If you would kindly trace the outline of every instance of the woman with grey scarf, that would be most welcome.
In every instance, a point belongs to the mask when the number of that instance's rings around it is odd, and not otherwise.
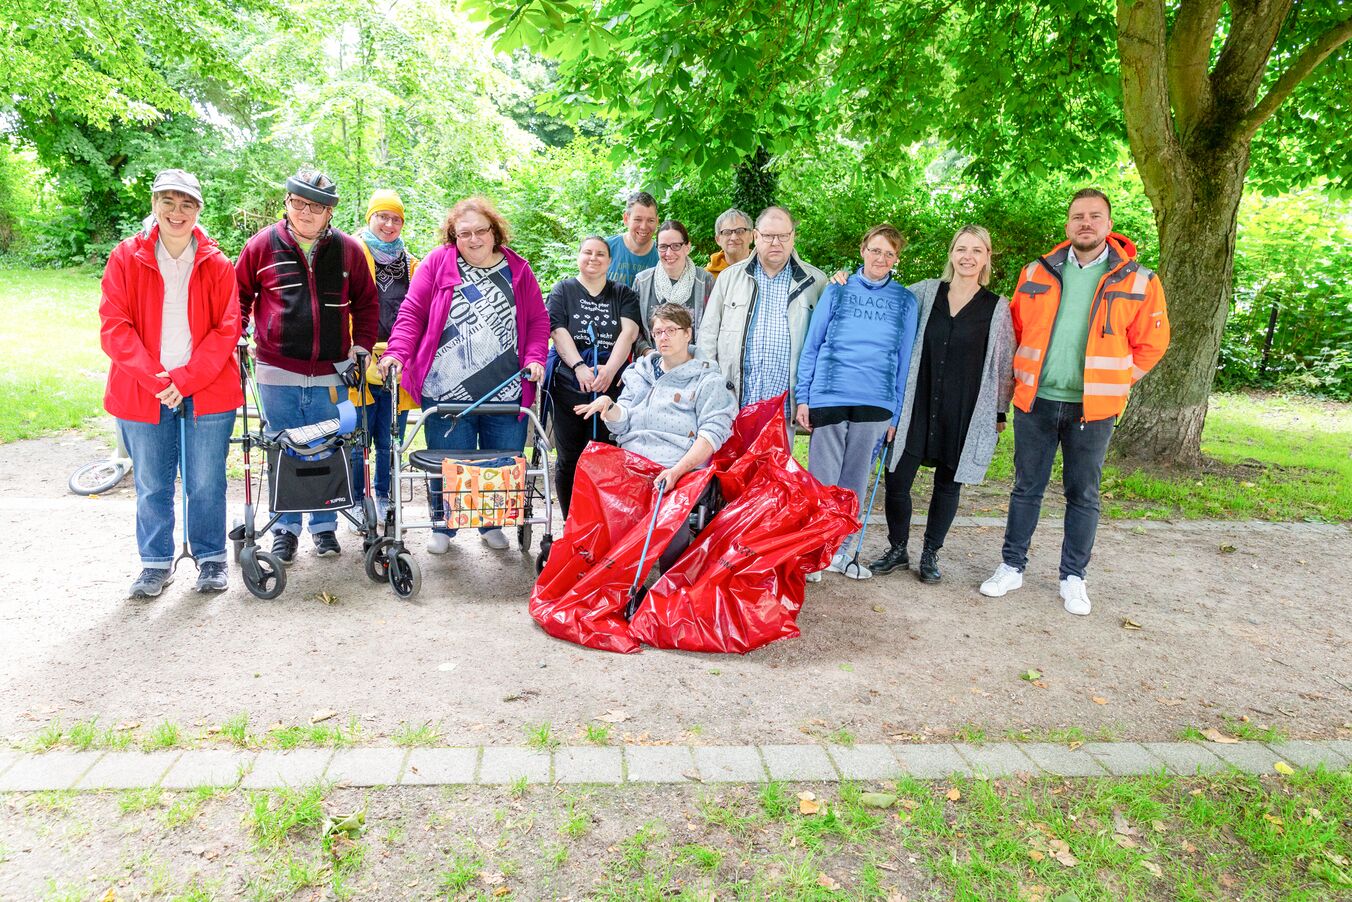
[[[659,265],[637,274],[633,288],[639,294],[642,330],[635,347],[636,356],[640,357],[657,352],[647,326],[655,309],[664,304],[678,304],[690,311],[693,324],[690,349],[693,354],[701,316],[713,288],[714,278],[705,270],[690,262],[691,242],[686,228],[680,221],[668,220],[659,225],[657,240]]]

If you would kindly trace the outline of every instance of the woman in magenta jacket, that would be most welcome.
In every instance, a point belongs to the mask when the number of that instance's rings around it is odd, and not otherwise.
[[[203,201],[197,178],[179,169],[159,173],[152,186],[153,218],[146,230],[121,242],[111,254],[102,280],[101,343],[111,362],[103,406],[115,419],[132,460],[137,496],[136,532],[142,569],[129,591],[133,598],[157,597],[171,581],[175,517],[175,479],[180,467],[180,437],[184,438],[182,479],[188,498],[187,540],[199,569],[197,591],[223,591],[227,585],[225,560],[226,456],[237,407],[242,401],[235,347],[241,328],[234,267],[197,224]]]
[[[510,236],[509,224],[487,199],[473,196],[454,205],[443,226],[445,243],[427,255],[416,271],[392,329],[380,367],[383,376],[397,363],[401,368],[400,383],[425,410],[441,403],[470,403],[491,394],[488,401],[531,407],[544,370],[549,334],[549,317],[536,279],[527,261],[507,247]],[[451,425],[446,419],[432,414],[423,425],[429,450],[524,450],[526,419],[472,414]],[[432,554],[446,553],[455,531],[437,527],[427,547]],[[498,551],[508,547],[508,540],[499,528],[480,528],[484,542]],[[440,480],[431,480],[429,501],[433,520],[443,519]],[[510,378],[522,369],[529,370],[526,379]]]

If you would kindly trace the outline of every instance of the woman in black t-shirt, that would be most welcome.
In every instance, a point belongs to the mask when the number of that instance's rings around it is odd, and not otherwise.
[[[585,420],[574,412],[574,406],[589,404],[602,393],[616,399],[620,392],[620,376],[640,331],[640,308],[638,295],[628,286],[605,278],[610,262],[610,249],[603,237],[593,235],[582,240],[578,255],[578,277],[565,279],[554,286],[547,299],[553,343],[549,364],[549,381],[557,456],[555,486],[565,519],[568,513],[577,459],[590,439],[614,444],[601,418]]]

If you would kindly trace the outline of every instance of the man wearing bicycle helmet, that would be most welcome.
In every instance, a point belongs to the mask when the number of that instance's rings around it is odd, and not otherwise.
[[[359,243],[330,225],[339,199],[336,185],[325,175],[307,167],[285,181],[285,217],[263,229],[247,242],[236,265],[243,327],[247,331],[252,323],[257,364],[256,377],[267,427],[274,430],[314,424],[337,417],[337,402],[347,394],[340,373],[361,349],[370,349],[376,341],[379,313],[378,292]],[[302,525],[301,514],[286,514],[275,523],[272,551],[287,566],[294,560]],[[309,514],[309,527],[318,557],[335,556],[341,551],[336,535],[337,514],[327,512]]]

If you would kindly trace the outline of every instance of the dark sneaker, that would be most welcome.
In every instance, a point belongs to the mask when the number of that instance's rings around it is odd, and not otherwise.
[[[223,562],[204,562],[200,567],[195,589],[199,593],[221,592],[227,590],[228,580],[226,567]]]
[[[286,566],[293,564],[298,546],[298,537],[287,532],[275,532],[271,552]]]
[[[153,598],[159,596],[165,587],[173,583],[173,578],[169,569],[151,568],[145,568],[132,584],[128,594],[132,598]]]
[[[907,547],[903,544],[893,545],[879,558],[868,564],[868,568],[873,572],[879,574],[884,574],[892,572],[898,569],[909,569],[909,561]]]
[[[917,572],[917,576],[923,583],[938,583],[941,579],[941,575],[937,561],[937,551],[927,547],[922,551],[922,555]]]
[[[313,540],[316,553],[319,557],[326,557],[340,555],[341,549],[335,531],[327,531],[313,534]]]

